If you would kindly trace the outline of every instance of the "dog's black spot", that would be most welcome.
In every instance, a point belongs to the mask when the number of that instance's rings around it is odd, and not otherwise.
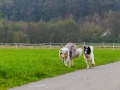
[[[92,53],[91,52],[90,46],[89,48],[88,46],[87,53],[88,54]]]
[[[70,57],[72,57],[72,51],[70,51]]]
[[[91,48],[90,47],[86,47],[84,46],[84,52],[85,54],[90,54],[91,53]],[[86,52],[86,53],[85,52]]]

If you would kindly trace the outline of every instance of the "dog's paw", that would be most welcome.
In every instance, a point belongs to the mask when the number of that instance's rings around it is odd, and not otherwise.
[[[65,64],[66,67],[69,65]]]
[[[92,63],[92,66],[95,66],[95,63]]]
[[[88,69],[91,67],[87,66],[87,70]]]

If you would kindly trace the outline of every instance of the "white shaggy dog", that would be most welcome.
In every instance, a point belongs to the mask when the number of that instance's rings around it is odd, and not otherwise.
[[[74,63],[74,60],[72,59],[80,57],[82,55],[82,51],[84,51],[80,48],[77,48],[75,44],[73,43],[68,43],[68,44],[64,46],[64,47],[59,50],[59,56],[62,60],[66,67],[67,65],[70,69],[71,65],[75,64]]]
[[[94,65],[95,64],[94,59],[94,55],[93,50],[94,52],[93,47],[94,46],[90,46],[86,47],[84,45],[84,58],[87,64],[87,68],[89,68],[91,65],[90,61],[92,60],[92,65]]]

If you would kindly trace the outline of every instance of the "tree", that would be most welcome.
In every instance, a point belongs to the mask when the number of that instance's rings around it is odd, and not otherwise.
[[[50,21],[52,18],[56,17],[57,12],[56,8],[57,9],[56,5],[54,4],[57,4],[53,2],[55,1],[50,0],[46,1],[43,5],[42,10],[42,19],[46,21]]]
[[[81,17],[87,16],[88,14],[88,0],[72,0],[72,14],[76,17],[74,18],[79,19]]]
[[[0,11],[0,22],[2,19],[2,13]]]
[[[102,26],[100,25],[98,25],[94,23],[84,23],[82,27],[80,29],[80,37],[82,42],[101,42],[101,36],[104,30]]]
[[[111,37],[112,41],[116,42],[120,42],[119,38],[120,40],[120,12],[111,12],[109,17],[109,21],[108,21],[110,28],[111,26],[111,31],[112,35],[111,33],[112,37],[111,35],[112,39]]]
[[[15,43],[15,42],[18,43],[29,43],[29,40],[26,34],[25,34],[21,31],[16,31],[18,32],[13,32],[12,38],[12,42]]]

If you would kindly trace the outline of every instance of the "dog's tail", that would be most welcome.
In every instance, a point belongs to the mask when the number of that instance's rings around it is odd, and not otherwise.
[[[83,52],[82,48],[78,48],[76,51],[76,56],[79,57],[82,55],[82,50]]]

